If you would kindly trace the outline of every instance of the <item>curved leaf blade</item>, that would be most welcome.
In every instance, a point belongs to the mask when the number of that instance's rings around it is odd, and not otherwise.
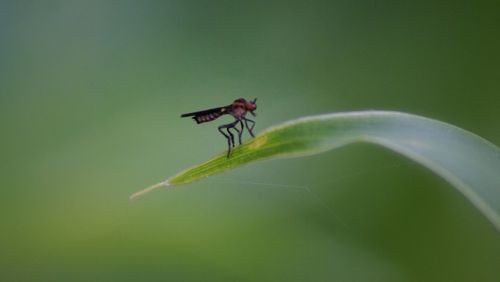
[[[361,111],[359,112],[335,113],[301,118],[287,122],[264,131],[249,142],[236,148],[228,159],[225,152],[205,162],[185,170],[163,182],[146,189],[148,191],[161,187],[189,183],[205,177],[244,165],[257,160],[281,157],[292,157],[316,154],[357,142],[366,142],[376,144],[401,154],[421,164],[446,180],[468,199],[500,230],[500,149],[479,136],[457,127],[443,122],[415,115],[397,112],[383,111]],[[144,193],[144,189],[130,197],[133,198]]]

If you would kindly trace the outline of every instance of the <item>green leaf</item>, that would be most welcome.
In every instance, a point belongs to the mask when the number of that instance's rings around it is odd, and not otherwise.
[[[217,173],[236,168],[254,161],[282,157],[296,157],[320,153],[356,142],[364,142],[376,144],[401,154],[421,164],[446,180],[471,202],[500,230],[500,149],[479,136],[452,125],[428,118],[404,113],[380,111],[361,111],[356,112],[327,114],[296,119],[266,130],[247,143],[235,148],[229,159],[224,152],[205,162],[185,170],[164,181],[132,195],[132,199],[156,188],[189,183]]]

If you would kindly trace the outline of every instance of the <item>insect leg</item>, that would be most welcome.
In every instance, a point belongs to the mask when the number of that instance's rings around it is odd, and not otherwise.
[[[242,127],[238,130],[235,125],[235,127],[234,127],[238,132],[239,144],[241,145],[242,143],[241,138],[243,133],[244,127],[243,121],[241,119],[239,122],[241,126]]]
[[[218,127],[219,132],[224,135],[224,136],[227,140],[228,144],[228,150],[227,157],[229,158],[230,153],[231,149],[231,140],[229,136],[225,133],[224,133],[222,129],[225,128],[226,125],[222,125]]]
[[[254,125],[255,127],[256,122],[252,120],[245,117],[244,118],[245,124],[247,128],[247,129],[252,137],[255,137],[253,131]],[[251,122],[252,124],[252,126],[250,127],[248,126],[248,122]]]
[[[233,134],[228,130],[231,128],[235,128],[233,127],[237,124],[238,120],[237,121],[227,124],[219,126],[218,128],[219,132],[225,136],[228,142],[228,152],[227,157],[229,157],[232,145],[233,147],[234,145],[234,138]],[[223,130],[225,127],[226,129],[229,134],[229,135],[225,133],[224,132]]]
[[[230,130],[231,128],[235,128],[233,127],[230,127],[226,128],[226,130],[229,135],[231,139],[232,147],[236,146],[235,145],[234,138],[234,136]]]
[[[230,128],[226,129],[229,131],[229,129],[233,129],[237,131],[238,135],[238,139],[240,146],[242,143],[241,138],[243,131],[243,127],[240,129],[237,128],[238,123],[241,123],[242,125],[242,121],[240,120],[238,120],[234,126]],[[232,139],[233,143],[233,148],[235,144],[234,142],[234,139]]]

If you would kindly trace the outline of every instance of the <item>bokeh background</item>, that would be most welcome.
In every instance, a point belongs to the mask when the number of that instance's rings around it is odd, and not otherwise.
[[[500,281],[500,235],[453,187],[423,168],[395,154],[371,145],[354,145],[317,156],[261,162],[186,186],[158,191],[131,203],[127,196],[225,150],[227,145],[215,128],[229,117],[199,127],[189,119],[179,119],[181,113],[227,104],[237,97],[258,98],[257,131],[291,118],[320,113],[370,109],[398,110],[423,115],[455,124],[500,145],[500,6],[493,1],[102,1],[0,1],[0,221],[0,281]]]

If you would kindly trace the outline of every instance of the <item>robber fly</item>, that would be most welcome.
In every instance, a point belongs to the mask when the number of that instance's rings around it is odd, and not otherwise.
[[[230,130],[233,129],[238,133],[238,139],[240,146],[242,143],[241,138],[245,127],[246,127],[251,136],[254,137],[253,129],[256,123],[256,122],[246,117],[246,113],[250,112],[255,118],[256,114],[254,112],[257,108],[256,102],[257,98],[252,101],[248,101],[243,98],[235,99],[232,104],[225,106],[210,109],[201,111],[182,114],[181,117],[192,117],[198,124],[215,120],[222,115],[229,114],[235,118],[235,121],[227,124],[221,125],[218,128],[219,132],[227,139],[228,145],[228,150],[227,157],[230,157],[231,147],[235,147],[234,136]],[[224,133],[224,128],[228,132]],[[236,127],[239,123],[240,128]],[[247,125],[251,122],[251,126]]]

